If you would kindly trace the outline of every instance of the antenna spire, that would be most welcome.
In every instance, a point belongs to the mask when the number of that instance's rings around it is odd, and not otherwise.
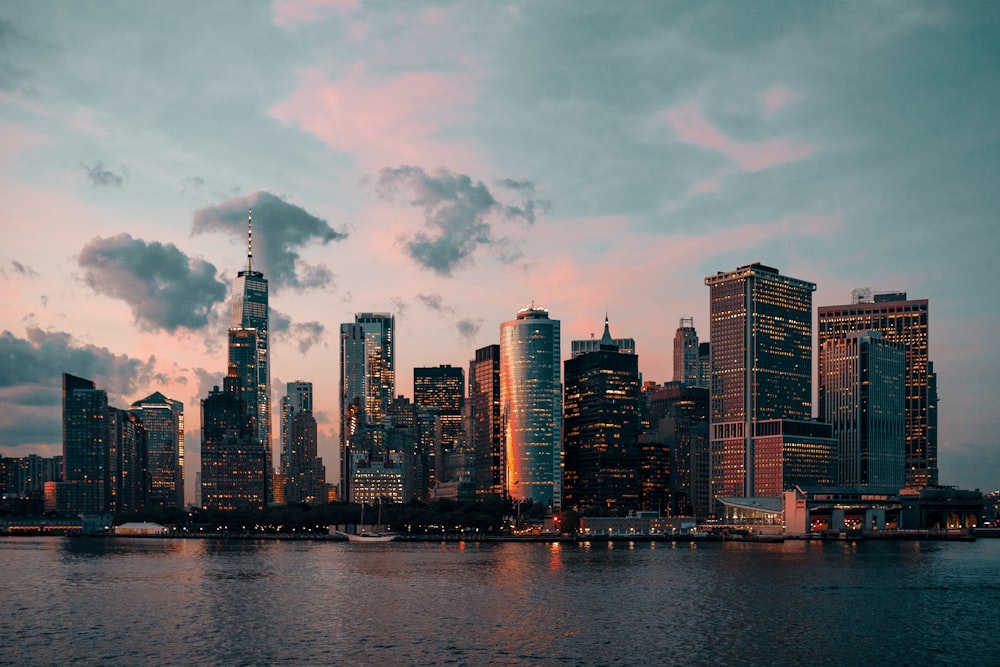
[[[252,252],[252,208],[248,208],[248,213],[248,271],[251,272],[253,271],[252,259],[253,259]]]

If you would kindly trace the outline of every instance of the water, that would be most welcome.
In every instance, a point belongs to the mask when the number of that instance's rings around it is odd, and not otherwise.
[[[1000,665],[1000,539],[971,542],[787,542],[782,544],[678,543],[593,545],[508,543],[482,544],[304,542],[61,538],[0,538],[0,664],[247,665],[371,664],[376,665],[616,665],[623,664]]]

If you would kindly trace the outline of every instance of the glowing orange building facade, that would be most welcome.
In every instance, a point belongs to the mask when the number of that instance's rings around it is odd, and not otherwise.
[[[504,422],[506,478],[505,482],[507,494],[517,500],[529,500],[558,508],[561,502],[561,476],[562,402],[560,332],[560,322],[549,318],[548,311],[532,306],[518,312],[516,319],[502,323],[500,333],[500,386],[501,414]]]

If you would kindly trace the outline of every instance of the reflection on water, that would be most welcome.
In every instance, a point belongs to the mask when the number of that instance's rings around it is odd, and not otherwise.
[[[0,664],[114,663],[119,664],[540,664],[857,664],[994,664],[995,631],[1000,624],[1000,541],[982,540],[972,543],[866,542],[545,544],[397,543],[370,545],[323,542],[58,538],[8,538],[0,540]]]

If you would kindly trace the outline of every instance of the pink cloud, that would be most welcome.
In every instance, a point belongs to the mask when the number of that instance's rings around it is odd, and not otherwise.
[[[760,98],[760,104],[768,113],[772,113],[799,99],[799,95],[785,86],[777,85],[767,90]]]
[[[322,19],[324,15],[336,11],[351,11],[358,7],[358,0],[276,0],[272,6],[274,24],[283,28],[291,28],[303,23],[311,23]]]
[[[318,68],[305,69],[289,98],[273,106],[269,115],[287,125],[295,125],[315,136],[331,148],[353,154],[367,169],[392,164],[427,164],[429,160],[461,168],[469,163],[468,149],[439,139],[436,134],[444,127],[453,124],[461,116],[460,107],[473,101],[470,84],[435,72],[408,72],[392,78],[378,78],[369,74],[363,64],[352,66],[342,79],[332,81]]]
[[[807,157],[816,151],[816,146],[797,144],[789,138],[782,138],[759,142],[749,142],[736,140],[727,136],[705,119],[700,106],[696,102],[669,109],[663,116],[674,130],[678,139],[684,142],[721,152],[743,171],[750,172],[757,172],[777,165],[796,161]]]

